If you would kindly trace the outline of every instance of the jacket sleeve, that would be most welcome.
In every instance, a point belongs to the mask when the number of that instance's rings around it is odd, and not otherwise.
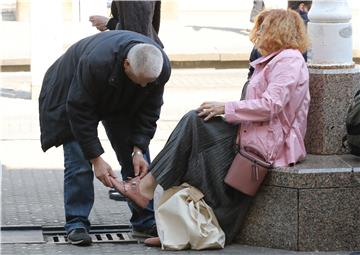
[[[268,85],[265,91],[264,91],[259,99],[250,99],[225,103],[225,117],[227,122],[234,123],[239,123],[245,121],[260,122],[269,120],[282,111],[289,101],[292,93],[298,83],[300,73],[300,69],[304,59],[288,57],[279,60],[272,68],[267,70],[269,72],[266,76]]]
[[[86,159],[92,159],[101,155],[104,151],[98,137],[97,129],[100,119],[96,111],[96,97],[97,93],[94,79],[90,64],[90,62],[86,59],[81,59],[78,66],[77,72],[72,81],[68,95],[66,107],[67,113],[72,131],[75,138],[79,143]]]
[[[171,71],[170,64],[166,63],[163,70],[161,75],[155,83],[155,87],[152,91],[147,97],[144,103],[142,108],[137,113],[133,123],[133,130],[132,143],[144,151],[148,148],[150,141],[153,137],[155,133],[157,125],[156,123],[160,116],[161,107],[163,103],[163,97],[164,87],[170,76]]]

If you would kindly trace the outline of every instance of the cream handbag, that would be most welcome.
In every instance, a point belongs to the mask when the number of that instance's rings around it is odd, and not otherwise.
[[[225,242],[225,235],[219,224],[213,211],[206,203],[203,198],[203,193],[196,188],[184,182],[181,186],[176,186],[169,189],[164,192],[155,211],[155,217],[159,236],[162,245],[162,249],[167,250],[174,250],[193,249],[195,250],[224,248]]]

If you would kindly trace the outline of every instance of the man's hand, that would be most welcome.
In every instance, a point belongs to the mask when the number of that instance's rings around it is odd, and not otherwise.
[[[206,121],[216,116],[224,114],[225,110],[225,103],[221,102],[205,102],[201,104],[199,108],[197,108],[198,116],[200,117],[204,117],[205,122]]]
[[[100,31],[104,31],[108,29],[107,28],[106,26],[109,20],[107,17],[99,15],[93,15],[89,17],[89,21],[93,24],[91,25],[94,26]]]
[[[136,147],[134,147],[133,158],[132,158],[134,170],[134,175],[136,176],[140,176],[140,178],[142,178],[147,174],[148,170],[148,163],[145,159],[140,149]]]
[[[97,158],[90,160],[93,165],[96,178],[102,182],[105,186],[109,187],[113,187],[112,183],[109,177],[117,178],[111,167],[107,162],[103,160],[101,156],[97,157]]]

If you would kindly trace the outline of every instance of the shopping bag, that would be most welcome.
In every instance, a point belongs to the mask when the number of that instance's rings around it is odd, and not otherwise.
[[[219,224],[211,207],[207,205],[203,198],[203,193],[196,188],[184,182],[182,185],[173,187],[165,191],[160,199],[159,204],[155,211],[155,215],[159,237],[162,245],[162,249],[167,250],[174,250],[193,249],[195,250],[224,248],[225,242],[225,235]]]

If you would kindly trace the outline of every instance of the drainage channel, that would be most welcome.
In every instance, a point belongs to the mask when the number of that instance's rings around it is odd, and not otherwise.
[[[21,225],[19,226],[1,226],[1,243],[4,244],[27,243],[41,243],[64,244],[68,244],[67,239],[66,233],[63,227],[57,226],[37,226],[29,225],[25,226]],[[89,235],[91,236],[93,243],[138,243],[141,241],[134,238],[131,233],[131,225],[95,225],[91,227]]]

